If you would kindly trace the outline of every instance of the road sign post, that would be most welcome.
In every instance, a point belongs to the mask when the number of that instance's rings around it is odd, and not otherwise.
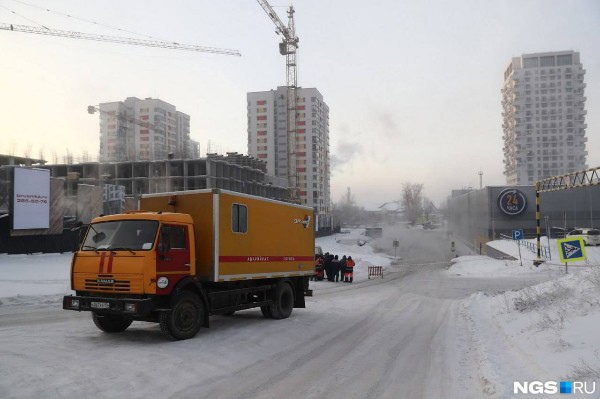
[[[558,247],[560,260],[565,263],[565,269],[566,275],[568,272],[568,262],[581,261],[586,259],[585,245],[582,238],[566,238],[557,240]]]
[[[397,252],[396,254],[397,249],[399,246],[399,242],[398,240],[394,240],[393,242],[393,246],[395,251],[395,253],[394,257],[397,257]]]
[[[521,249],[520,240],[524,239],[524,232],[521,228],[517,230],[512,230],[512,234],[513,240],[517,241],[519,254],[520,266],[523,266],[522,262]]]

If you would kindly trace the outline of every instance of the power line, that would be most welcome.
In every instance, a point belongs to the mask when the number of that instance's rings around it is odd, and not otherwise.
[[[40,23],[24,16],[4,6],[0,5],[0,7],[5,9],[11,13],[29,21],[45,29],[50,29]]]

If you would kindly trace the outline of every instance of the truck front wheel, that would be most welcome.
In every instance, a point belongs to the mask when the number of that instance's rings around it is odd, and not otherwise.
[[[283,319],[288,318],[291,314],[293,309],[294,303],[294,295],[293,290],[290,284],[286,282],[279,282],[275,289],[275,293],[274,298],[275,302],[270,308],[271,317],[274,319]]]
[[[93,323],[101,330],[108,333],[114,333],[121,332],[127,329],[131,324],[132,320],[121,317],[116,316],[104,315],[100,315],[96,313],[92,313]]]
[[[180,340],[192,338],[196,335],[203,324],[205,310],[201,300],[196,294],[188,291],[183,291],[173,297],[170,311],[160,313],[160,323],[161,331],[169,338],[175,340]]]

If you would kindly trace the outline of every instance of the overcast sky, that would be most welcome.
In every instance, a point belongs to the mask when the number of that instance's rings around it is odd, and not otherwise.
[[[479,170],[483,172],[483,185],[504,185],[501,116],[501,92],[503,72],[512,57],[528,53],[565,50],[579,50],[586,73],[585,80],[588,166],[600,166],[600,1],[594,0],[416,1],[295,0],[297,34],[300,38],[298,86],[318,88],[330,108],[330,138],[332,163],[332,201],[338,202],[349,186],[358,203],[370,209],[399,198],[403,182],[424,183],[424,194],[439,205],[454,188],[479,187]],[[0,153],[43,155],[50,162],[66,153],[98,155],[99,117],[87,114],[87,105],[123,100],[128,96],[161,98],[191,116],[191,137],[201,143],[202,156],[209,147],[212,152],[236,151],[247,154],[246,92],[274,89],[285,84],[285,60],[278,52],[278,41],[273,24],[255,0],[150,1],[0,0],[0,22],[82,32],[143,38],[136,33],[174,42],[240,50],[243,57],[147,48],[4,31],[0,33]],[[285,23],[287,2],[270,1]]]

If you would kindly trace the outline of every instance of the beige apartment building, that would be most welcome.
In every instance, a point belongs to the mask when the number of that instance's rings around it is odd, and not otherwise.
[[[190,116],[178,111],[175,106],[159,99],[128,97],[125,101],[101,103],[99,107],[100,113],[100,162],[150,161],[172,159],[192,159],[199,158],[199,143],[190,138]]]
[[[584,79],[585,71],[580,60],[580,53],[572,51],[553,52],[528,54],[513,58],[505,70],[502,92],[504,156],[504,171],[508,185],[530,185],[541,179],[588,168],[586,162],[586,137]]]

